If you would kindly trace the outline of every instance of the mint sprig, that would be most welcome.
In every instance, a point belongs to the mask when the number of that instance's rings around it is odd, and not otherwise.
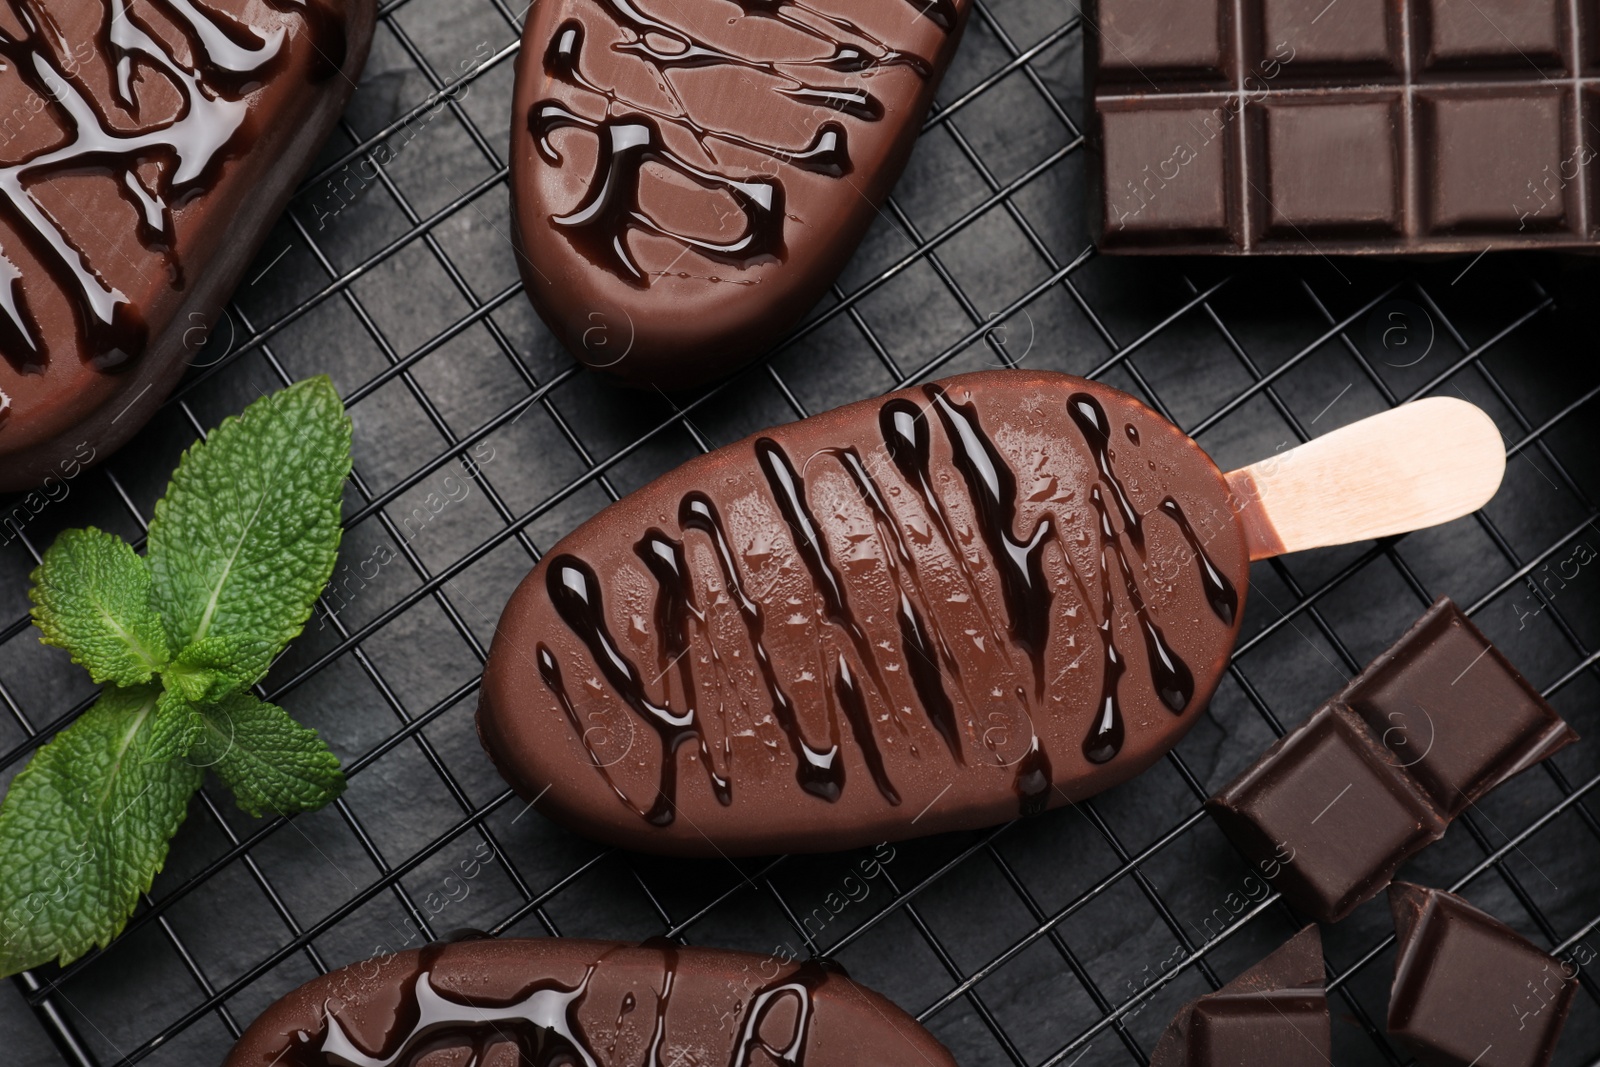
[[[337,757],[323,745],[314,730],[298,724],[279,707],[260,700],[247,692],[237,692],[202,712],[203,725],[194,759],[213,770],[232,789],[238,806],[252,815],[314,809],[343,791],[344,781]]]
[[[164,863],[169,843],[208,767],[231,789],[240,808],[253,815],[314,810],[340,795],[346,784],[337,758],[316,733],[249,691],[304,625],[334,566],[339,544],[342,487],[350,469],[351,423],[329,379],[319,376],[262,398],[186,452],[154,514],[144,559],[117,536],[91,528],[60,534],[32,575],[32,615],[45,643],[64,649],[105,688],[93,706],[36,753],[0,802],[0,977],[56,959],[64,964],[116,936]]]
[[[163,499],[156,503],[149,530],[147,561],[157,592],[157,604],[175,649],[216,636],[257,638],[272,645],[274,655],[299,633],[332,572],[340,538],[341,487],[350,470],[350,422],[330,381],[320,378],[302,382],[251,405],[239,418],[225,421],[202,446],[191,448],[174,474]]]
[[[151,726],[161,691],[154,686],[111,687],[74,723],[41,749],[14,780],[0,810],[0,969],[9,974],[56,957],[67,961],[112,938],[119,930],[164,860],[168,841],[183,820],[189,798],[201,783],[202,770],[180,760],[158,761],[150,758]]]
[[[43,634],[44,642],[67,650],[75,661],[88,669],[95,682],[131,686],[148,682],[171,658],[167,635],[155,605],[155,591],[148,568],[125,540],[92,527],[64,531],[50,547],[32,576],[32,618]]]

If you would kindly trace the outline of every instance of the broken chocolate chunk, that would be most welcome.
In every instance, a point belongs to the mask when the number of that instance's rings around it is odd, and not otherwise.
[[[1435,602],[1419,621],[1307,721],[1273,744],[1256,763],[1206,802],[1206,808],[1232,843],[1254,864],[1280,871],[1273,883],[1296,908],[1322,921],[1338,921],[1383,889],[1405,861],[1442,836],[1449,822],[1491,789],[1578,738],[1575,733],[1446,596]]]
[[[1398,943],[1387,1025],[1389,1032],[1406,1044],[1425,1067],[1543,1067],[1550,1062],[1578,985],[1570,967],[1546,953],[1502,923],[1452,893],[1401,882],[1389,887],[1389,897]]]
[[[1450,819],[1498,785],[1576,739],[1572,729],[1448,597],[1439,599],[1392,647],[1380,655],[1348,685],[1340,698],[1362,716],[1401,766],[1426,790],[1434,806]]]
[[[1280,862],[1273,886],[1301,911],[1322,921],[1338,921],[1387,885],[1401,864],[1443,835],[1445,823],[1348,708],[1336,702],[1324,705],[1307,722],[1278,741],[1250,768],[1207,802],[1206,807],[1224,833],[1252,864]]]
[[[1330,1062],[1330,1018],[1324,987],[1324,969],[1319,929],[1310,924],[1269,956],[1223,987],[1186,1005],[1168,1026],[1151,1057],[1151,1067],[1281,1067],[1292,1064],[1318,1064]]]

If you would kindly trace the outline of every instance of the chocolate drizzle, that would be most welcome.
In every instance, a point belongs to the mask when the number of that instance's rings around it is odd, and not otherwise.
[[[802,734],[795,708],[779,682],[764,641],[765,621],[761,607],[746,591],[718,511],[709,497],[697,491],[687,495],[680,504],[679,523],[684,530],[698,530],[711,538],[726,584],[743,620],[778,723],[788,740],[796,759],[796,779],[803,790],[831,802],[837,800],[842,792],[844,767],[836,737],[828,749],[817,749],[808,744]]]
[[[584,726],[571,700],[557,659],[554,653],[541,641],[536,647],[536,660],[542,681],[556,697],[569,723],[590,757],[591,761],[618,798],[642,818],[648,818],[648,812],[629,799],[611,775],[608,763],[602,760],[590,740],[590,730]]]
[[[898,619],[903,658],[917,694],[932,724],[942,737],[953,758],[959,763],[965,763],[959,722],[954,707],[945,688],[939,664],[939,652],[932,646],[923,620],[903,591],[899,597]],[[954,667],[954,661],[948,650],[941,647],[947,661]]]
[[[956,24],[957,16],[953,0],[907,0],[908,4],[917,9],[920,16],[927,18],[947,34]]]
[[[1142,556],[1145,550],[1144,534],[1141,520],[1128,498],[1123,486],[1111,466],[1110,442],[1111,436],[1110,423],[1100,402],[1088,393],[1079,392],[1071,395],[1067,403],[1068,413],[1084,437],[1092,452],[1101,478],[1111,488],[1130,540]]]
[[[1048,519],[1041,519],[1030,538],[1020,541],[1013,532],[1017,517],[1015,476],[978,422],[975,404],[955,404],[938,384],[923,388],[941,418],[951,442],[954,464],[964,477],[982,533],[998,571],[1010,620],[1012,638],[1032,657],[1037,695],[1042,699],[1044,691],[1044,659],[1049,630],[1052,593],[1043,573],[1041,556],[1052,527]]]
[[[948,517],[931,483],[931,433],[925,412],[915,404],[897,397],[884,404],[879,413],[879,428],[886,450],[903,477],[917,489],[944,543],[963,577],[969,595],[981,614],[998,650],[1004,654],[1006,646],[989,612],[967,558],[951,529]]]
[[[326,0],[285,0],[290,7],[298,6],[307,25],[314,51],[307,77],[313,83],[326,82],[340,74],[346,60],[348,41],[344,17]],[[287,10],[284,0],[268,0],[278,11]]]
[[[869,710],[844,657],[839,655],[835,677],[835,692],[876,786],[884,798],[892,805],[899,806],[901,798],[889,778],[878,745]]]
[[[1238,610],[1238,593],[1232,582],[1217,568],[1205,550],[1188,518],[1174,499],[1168,496],[1160,503],[1160,509],[1177,524],[1190,549],[1197,566],[1208,603],[1216,616],[1226,625],[1232,626]]]
[[[604,118],[590,120],[559,100],[547,99],[534,105],[527,119],[542,158],[555,165],[562,161],[549,139],[558,128],[583,128],[598,140],[597,164],[578,209],[550,220],[586,258],[637,288],[647,288],[650,273],[642,269],[627,246],[630,230],[666,237],[710,259],[741,268],[784,259],[785,190],[777,179],[719,168],[706,139],[732,144],[808,172],[839,178],[851,172],[847,129],[837,121],[821,122],[804,149],[783,148],[699,123],[692,115],[667,74],[675,70],[723,67],[749,69],[779,81],[774,91],[812,109],[833,111],[864,123],[881,121],[885,106],[862,85],[815,84],[793,73],[808,67],[860,78],[885,67],[906,66],[924,80],[932,76],[932,66],[920,57],[891,48],[846,19],[824,13],[795,0],[738,0],[746,15],[777,20],[831,46],[828,56],[790,59],[753,59],[719,47],[628,0],[595,0],[604,13],[633,36],[611,46],[613,51],[638,57],[656,72],[658,84],[675,101],[676,114],[622,97],[592,80],[583,70],[584,25],[572,18],[559,25],[544,55],[545,70],[554,80],[606,99]],[[694,237],[651,218],[639,204],[642,167],[653,163],[674,171],[707,190],[728,195],[745,217],[745,229],[736,240],[721,242]],[[666,125],[686,129],[706,150],[707,164],[692,162],[670,148],[662,130]],[[951,0],[937,0],[935,21],[947,31],[955,24]]]
[[[1127,667],[1114,641],[1115,605],[1108,568],[1105,561],[1109,523],[1103,519],[1100,526],[1099,573],[1101,592],[1101,611],[1097,626],[1103,651],[1102,686],[1095,716],[1081,747],[1087,761],[1096,764],[1106,764],[1120,752],[1125,738],[1125,732],[1118,694],[1118,686]],[[1092,498],[1099,502],[1098,487],[1091,494]],[[1103,503],[1098,503],[1100,516],[1105,516]]]
[[[492,1045],[511,1044],[518,1052],[517,1062],[532,1067],[598,1067],[576,1016],[595,969],[592,965],[580,983],[572,989],[540,982],[518,1002],[502,1006],[482,1006],[449,999],[433,989],[428,950],[424,950],[418,972],[402,995],[397,1022],[379,1055],[367,1054],[353,1042],[332,1010],[327,1008],[321,1044],[313,1047],[314,1038],[303,1034],[278,1062],[293,1067],[411,1067],[438,1052],[466,1048],[472,1052],[470,1063],[481,1063]]]
[[[648,695],[637,667],[620,651],[606,625],[599,581],[591,568],[576,557],[564,555],[552,560],[547,575],[549,597],[565,623],[582,639],[609,683],[640,718],[659,734],[662,749],[658,795],[645,817],[652,825],[669,826],[676,816],[677,749],[691,737],[698,740],[700,754],[717,799],[725,805],[731,802],[731,784],[716,773],[699,719],[691,702],[682,714],[674,713],[666,703],[656,703]]]
[[[674,69],[733,66],[759,71],[789,82],[795,88],[824,92],[828,87],[807,85],[786,72],[790,67],[818,67],[841,73],[859,73],[878,67],[901,65],[910,67],[925,79],[932,73],[929,64],[917,57],[894,51],[850,21],[826,14],[792,0],[736,0],[747,14],[773,18],[833,47],[832,54],[818,59],[756,60],[721,49],[656,16],[649,15],[630,0],[595,0],[618,24],[628,26],[636,35],[635,39],[613,46],[616,51],[642,56],[659,72]],[[870,54],[855,44],[835,40],[815,27],[784,13],[785,7],[807,12],[843,35],[851,36],[876,48],[877,54]],[[872,121],[882,117],[882,108],[873,100],[875,114],[856,116]],[[872,99],[864,90],[850,90],[861,97]]]
[[[663,676],[674,664],[678,668],[687,702],[692,700],[694,689],[691,660],[688,654],[690,638],[690,620],[696,614],[692,601],[693,592],[689,581],[682,543],[670,538],[659,530],[653,528],[635,545],[635,551],[655,578],[659,592],[656,608],[656,625],[660,635],[658,673]]]
[[[1151,618],[1117,534],[1111,524],[1100,488],[1097,484],[1091,490],[1090,496],[1099,520],[1103,552],[1109,548],[1117,562],[1128,600],[1133,607],[1143,634],[1153,685],[1163,704],[1175,714],[1181,713],[1193,697],[1194,685],[1192,673],[1186,664],[1168,644],[1163,631]]]
[[[827,966],[820,961],[811,960],[801,964],[791,976],[760,991],[751,1000],[742,1025],[730,1067],[748,1067],[752,1064],[769,1060],[781,1067],[799,1067],[803,1064],[813,1010],[815,990],[828,978]],[[788,1043],[780,1047],[773,1046],[762,1033],[767,1018],[784,1000],[793,1000],[796,1009],[793,1034]],[[757,1061],[753,1055],[758,1049],[766,1055]]]
[[[666,1035],[666,1017],[677,975],[679,959],[678,945],[668,938],[658,936],[650,938],[641,944],[641,948],[650,948],[659,951],[662,957],[663,982],[661,991],[656,998],[655,1018],[650,1043],[645,1062],[645,1067],[663,1067],[662,1052]]]
[[[795,150],[767,144],[727,131],[708,129],[687,113],[673,114],[630,100],[625,106],[665,123],[681,125],[689,129],[703,145],[708,137],[754,151],[809,172],[837,178],[851,172],[847,132],[841,124],[832,121],[821,124],[807,147]],[[579,20],[571,19],[561,25],[552,39],[545,56],[545,69],[551,78],[605,97],[609,103],[620,103],[617,94],[596,84],[582,72],[581,57],[585,34],[584,26]]]
[[[801,85],[796,87],[778,89],[780,93],[806,105],[837,111],[862,121],[875,122],[881,120],[884,114],[883,106],[874,96],[862,89],[843,87],[820,87]]]
[[[842,576],[835,569],[829,552],[805,497],[804,483],[781,447],[770,438],[760,438],[755,445],[758,462],[780,511],[789,527],[792,539],[821,596],[827,618],[847,634],[879,692],[888,695],[872,647],[850,607]]]
[[[549,138],[558,129],[576,127],[596,134],[598,147],[594,176],[582,201],[574,211],[550,219],[590,261],[638,288],[647,288],[647,276],[626,245],[628,231],[638,230],[673,239],[716,261],[742,267],[783,258],[784,199],[782,186],[772,179],[733,179],[696,166],[667,148],[655,120],[638,113],[590,120],[553,101],[537,106],[528,122],[541,155],[554,164],[561,161]],[[745,217],[745,229],[737,240],[718,242],[676,232],[659,224],[643,211],[639,202],[641,168],[652,163],[669,168],[708,190],[719,190],[729,195]]]
[[[918,56],[893,50],[883,41],[849,20],[822,11],[797,0],[734,0],[748,16],[765,17],[779,21],[820,41],[835,46],[832,55],[809,63],[845,73],[858,73],[876,66],[904,65],[910,67],[925,79],[931,75],[931,66]],[[848,43],[836,42],[827,34],[820,32],[814,25],[788,14],[786,9],[792,9],[833,28],[836,33],[853,37],[871,44],[877,51],[876,55],[869,54]],[[947,32],[954,20],[941,27]],[[948,0],[939,1],[948,6]]]
[[[887,530],[894,552],[885,558],[899,593],[898,618],[903,660],[924,709],[957,763],[965,762],[959,723],[952,701],[945,689],[941,661],[959,682],[960,669],[935,620],[930,629],[908,596],[911,587],[919,584],[916,566],[900,527],[891,513],[877,484],[853,447],[828,451],[837,457],[856,485],[861,497],[873,511],[875,523],[880,533]]]
[[[467,1064],[483,1064],[491,1048],[507,1044],[517,1051],[516,1063],[530,1067],[600,1067],[595,1047],[578,1019],[596,972],[605,966],[605,956],[590,964],[579,982],[570,988],[548,980],[538,981],[514,1002],[498,1005],[458,1001],[436,990],[430,978],[446,945],[432,943],[420,952],[413,974],[402,980],[394,1022],[376,1054],[364,1050],[353,1041],[336,1012],[340,997],[328,1000],[319,1034],[300,1032],[275,1062],[287,1067],[409,1067],[451,1052],[468,1051]],[[726,1067],[752,1067],[765,1062],[785,1067],[802,1067],[809,1038],[817,991],[829,978],[829,969],[822,961],[809,961],[755,991],[739,1013],[738,1027]],[[651,938],[639,947],[661,955],[662,988],[655,996],[655,1019],[643,1067],[665,1067],[672,1059],[667,1053],[667,1020],[680,966],[680,946],[663,938]],[[783,1005],[792,1004],[792,1022],[776,1028],[768,1022]],[[632,1012],[638,999],[631,989],[622,998],[622,1015]]]
[[[1089,493],[1099,523],[1102,608],[1099,627],[1104,656],[1099,710],[1083,743],[1084,756],[1094,763],[1106,763],[1120,751],[1125,733],[1116,689],[1127,667],[1113,641],[1114,600],[1106,555],[1108,551],[1116,558],[1116,568],[1143,635],[1152,683],[1164,706],[1177,715],[1187,708],[1194,695],[1194,678],[1190,669],[1169,644],[1160,626],[1153,621],[1117,532],[1111,521],[1099,483]],[[1099,478],[1113,496],[1129,540],[1143,556],[1146,547],[1143,525],[1111,463],[1111,423],[1098,399],[1084,391],[1069,396],[1066,410],[1093,454]],[[1137,427],[1128,424],[1124,432],[1134,447],[1140,444]],[[1190,531],[1191,544],[1197,546]]]
[[[1018,763],[1014,780],[1014,789],[1019,799],[1020,813],[1025,816],[1042,813],[1048,805],[1049,793],[1052,783],[1052,769],[1050,761],[1038,735],[1034,732],[1029,750]]]
[[[73,66],[62,59],[62,34],[36,0],[17,0],[10,9],[24,27],[24,37],[13,40],[0,33],[0,59],[65,122],[72,135],[63,143],[0,168],[0,199],[30,250],[73,301],[82,334],[84,359],[102,372],[126,369],[145,347],[149,330],[128,296],[106,279],[32,191],[56,174],[89,172],[111,176],[137,213],[137,235],[146,248],[161,255],[175,287],[182,287],[182,269],[176,258],[171,205],[212,186],[225,159],[238,150],[250,108],[246,97],[283,60],[284,27],[264,37],[182,0],[154,0],[186,41],[195,66],[185,66],[122,0],[109,0],[99,49],[116,64],[111,84],[118,108],[137,120],[140,111],[132,90],[135,65],[149,66],[184,99],[175,118],[129,131],[122,128],[129,121],[93,100]],[[45,364],[44,339],[24,297],[19,270],[0,248],[0,352],[18,373],[38,372]],[[342,64],[345,48],[343,18],[319,0],[273,0],[275,9],[300,13],[319,55],[316,64]],[[152,160],[160,165],[152,177],[140,172]]]
[[[882,44],[867,34],[860,27],[841,18],[821,11],[796,0],[733,0],[749,15],[762,15],[779,18],[789,24],[805,30],[811,30],[805,24],[782,14],[784,8],[794,8],[858,36],[863,36],[877,43]],[[952,0],[905,0],[909,5],[918,9],[919,15],[925,16],[944,32],[950,31],[956,23],[956,13]]]
[[[22,300],[22,272],[0,251],[0,313],[0,352],[15,371],[22,374],[38,374],[44,371],[46,364],[45,355],[36,339],[40,336],[37,322],[26,304]],[[4,410],[9,413],[9,399]]]

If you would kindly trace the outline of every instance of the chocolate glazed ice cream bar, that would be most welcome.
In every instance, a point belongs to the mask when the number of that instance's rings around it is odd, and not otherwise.
[[[1121,253],[1314,254],[1480,253],[1490,249],[1600,247],[1593,160],[1600,147],[1600,56],[1593,30],[1600,7],[1591,0],[1229,0],[1085,0],[1085,70],[1092,107],[1091,228],[1102,250]]]
[[[507,603],[486,666],[478,718],[480,736],[502,774],[543,812],[589,836],[643,850],[692,854],[828,850],[998,822],[1090,795],[1136,775],[1165,753],[1201,715],[1229,658],[1246,599],[1249,561],[1290,550],[1394,533],[1470,512],[1494,493],[1504,467],[1502,442],[1486,415],[1462,401],[1438,398],[1407,405],[1226,476],[1177,428],[1122,392],[1063,374],[1009,371],[973,374],[893,393],[756,435],[694,460],[605,510],[552,548]]]
[[[639,946],[573,939],[460,941],[381,957],[315,978],[275,1003],[242,1035],[223,1067],[401,1067],[416,1064],[471,1064],[475,1067],[653,1067],[678,1062],[705,1067],[845,1067],[866,1063],[887,1067],[956,1067],[948,1052],[900,1008],[823,963],[786,964],[760,955],[682,947],[659,938]]]
[[[543,0],[530,8],[518,61],[513,113],[511,179],[519,264],[527,293],[545,321],[577,359],[629,384],[679,390],[713,379],[760,355],[825,294],[872,222],[902,169],[963,30],[970,0]]]
[[[136,432],[175,385],[355,87],[371,37],[376,4],[365,0],[14,0],[0,8],[0,208],[0,492],[30,488],[51,476],[71,478],[85,464],[102,459]]]

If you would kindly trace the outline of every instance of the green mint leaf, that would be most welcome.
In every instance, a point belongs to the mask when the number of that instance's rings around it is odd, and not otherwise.
[[[97,945],[106,945],[120,930],[163,863],[170,839],[184,818],[190,796],[201,783],[201,770],[182,761],[161,762],[150,759],[151,728],[160,692],[153,686],[108,688],[88,711],[39,750],[13,781],[0,811],[0,975],[7,975],[56,959],[66,963]]]
[[[299,633],[333,569],[339,541],[342,485],[350,469],[351,423],[328,377],[305,380],[252,403],[241,415],[224,420],[203,443],[193,445],[183,457],[150,524],[147,556],[162,617],[172,644],[179,648],[215,635],[248,635],[266,641],[273,656]]]
[[[150,729],[150,736],[146,758],[155,761],[166,761],[186,757],[200,740],[204,729],[204,721],[200,714],[180,692],[168,688],[160,695]]]
[[[214,706],[203,709],[205,732],[193,756],[195,762],[209,767],[230,787],[240,808],[253,816],[286,814],[318,809],[343,793],[346,783],[337,757],[315,731],[296,722],[281,708],[258,699],[247,693],[236,693]]]
[[[234,692],[247,688],[264,676],[276,652],[269,641],[255,636],[215,634],[182,649],[161,673],[167,689],[176,691],[191,704],[213,703]]]
[[[145,683],[165,665],[170,653],[161,619],[155,607],[151,573],[144,562],[122,538],[91,527],[64,531],[49,548],[31,577],[32,618],[43,634],[43,642],[69,651],[73,660],[87,668],[96,682],[129,686]]]

